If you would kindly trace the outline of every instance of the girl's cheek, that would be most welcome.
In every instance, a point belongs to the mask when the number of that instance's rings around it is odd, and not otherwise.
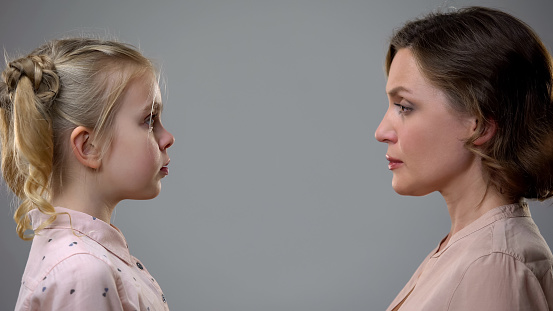
[[[159,146],[156,141],[155,139],[150,139],[146,145],[145,147],[148,151],[148,153],[152,155],[153,158],[159,158],[159,156],[157,150],[159,150]]]

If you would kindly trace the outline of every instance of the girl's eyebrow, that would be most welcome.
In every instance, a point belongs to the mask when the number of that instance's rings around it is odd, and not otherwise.
[[[145,113],[157,112],[161,112],[163,107],[162,103],[158,101],[154,101],[153,103],[149,103],[143,107],[142,111]]]

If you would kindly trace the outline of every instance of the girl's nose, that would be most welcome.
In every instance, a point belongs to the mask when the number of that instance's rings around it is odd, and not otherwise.
[[[164,127],[160,138],[159,145],[161,150],[164,150],[170,147],[174,144],[175,140],[174,136],[167,130]]]

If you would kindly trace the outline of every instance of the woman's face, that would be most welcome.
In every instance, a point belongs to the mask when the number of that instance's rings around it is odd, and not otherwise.
[[[411,51],[407,47],[398,51],[393,60],[390,69],[386,89],[389,100],[389,107],[375,134],[376,139],[381,142],[387,143],[388,147],[386,157],[389,162],[388,167],[393,173],[392,186],[397,193],[404,195],[425,195],[435,191],[446,192],[470,183],[473,176],[469,176],[474,170],[469,169],[474,163],[475,155],[464,147],[464,141],[471,136],[476,125],[475,118],[461,116],[450,108],[447,98],[443,92],[432,85],[422,74]]]

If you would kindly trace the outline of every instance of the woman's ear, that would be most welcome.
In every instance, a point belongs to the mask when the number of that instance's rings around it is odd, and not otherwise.
[[[487,123],[482,125],[484,128],[481,135],[472,143],[477,146],[478,146],[482,145],[491,139],[495,134],[497,130],[497,123],[493,120],[489,120]],[[473,130],[476,131],[478,128],[478,120],[475,120],[475,126]]]
[[[70,138],[70,142],[73,153],[77,160],[82,164],[87,167],[94,169],[98,169],[101,163],[97,147],[92,144],[93,131],[90,130],[83,126],[77,126],[72,132]]]

